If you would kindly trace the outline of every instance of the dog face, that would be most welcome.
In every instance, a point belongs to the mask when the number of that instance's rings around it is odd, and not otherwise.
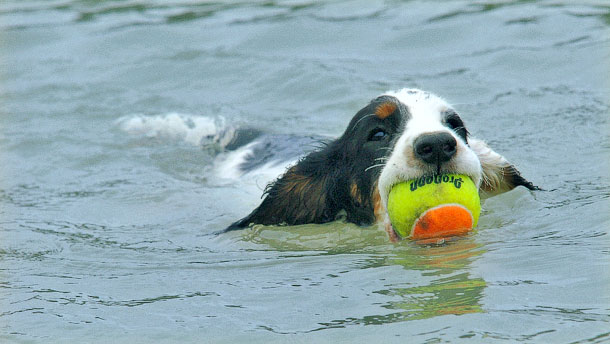
[[[404,106],[408,112],[402,119],[401,129],[396,138],[379,178],[378,187],[384,209],[387,205],[388,194],[392,186],[399,182],[417,178],[426,175],[449,173],[465,174],[472,178],[477,186],[481,185],[482,175],[482,170],[479,158],[469,145],[468,131],[458,114],[442,99],[427,92],[413,89],[405,89],[396,92],[389,93],[385,96],[393,97]]]
[[[343,176],[349,176],[352,194],[361,194],[357,197],[362,198],[363,190],[374,191],[380,172],[385,165],[385,161],[390,151],[401,131],[404,121],[408,116],[408,109],[393,96],[383,95],[376,98],[354,115],[343,135],[329,146],[335,152],[340,155],[339,159],[343,168]]]

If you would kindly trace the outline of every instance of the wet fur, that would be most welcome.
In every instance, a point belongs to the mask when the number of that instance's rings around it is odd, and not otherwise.
[[[410,117],[409,109],[395,97],[384,95],[373,100],[356,114],[341,137],[324,145],[300,160],[275,181],[269,184],[264,191],[262,204],[247,216],[229,226],[228,230],[244,228],[252,224],[275,225],[295,225],[311,223],[323,223],[333,221],[344,211],[347,221],[360,225],[370,225],[377,222],[388,221],[378,188],[378,181],[385,162],[405,128],[405,123]],[[534,190],[539,189],[521,176],[517,169],[499,154],[490,149],[483,141],[467,137],[467,131],[464,127],[455,129],[461,132],[466,144],[476,155],[480,161],[482,171],[480,191],[484,197],[504,192],[521,185],[529,189]],[[388,134],[377,141],[375,134],[381,129]]]
[[[294,225],[310,223],[323,223],[335,220],[341,210],[345,210],[347,217],[347,221],[363,225],[368,225],[374,222],[373,192],[370,181],[373,176],[354,173],[353,159],[343,152],[340,141],[335,141],[324,148],[305,157],[274,182],[268,185],[265,191],[261,205],[245,218],[233,224],[230,228],[243,228],[252,223],[268,225],[277,224]],[[351,175],[353,178],[344,178]]]

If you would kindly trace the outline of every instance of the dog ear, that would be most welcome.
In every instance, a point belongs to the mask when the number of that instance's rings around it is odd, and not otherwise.
[[[521,185],[531,190],[541,190],[536,186],[521,176],[520,172],[501,155],[491,149],[484,141],[472,138],[469,138],[468,141],[471,148],[477,155],[481,163],[482,171],[482,180],[480,190],[482,196],[489,197],[511,190],[516,187]]]
[[[314,152],[304,158],[289,169],[275,181],[269,184],[265,190],[263,202],[246,217],[232,224],[227,230],[244,228],[252,224],[275,225],[296,225],[310,223],[323,223],[333,221],[339,210],[336,204],[337,183],[333,181],[332,166],[319,166],[327,159],[321,159],[317,156],[325,154],[325,152]]]

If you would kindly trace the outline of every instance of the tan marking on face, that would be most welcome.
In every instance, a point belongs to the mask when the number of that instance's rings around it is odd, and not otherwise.
[[[397,105],[391,102],[386,102],[381,104],[376,108],[375,112],[376,116],[380,119],[384,119],[391,115],[397,109]]]
[[[382,203],[380,194],[377,185],[375,185],[373,189],[373,193],[372,197],[374,210],[374,214],[376,219],[376,222],[383,222],[385,217],[386,210]]]
[[[362,196],[358,187],[357,183],[355,182],[356,181],[352,182],[350,189],[350,194],[352,198],[356,203],[360,205],[363,203],[362,198]]]
[[[386,210],[382,203],[380,194],[376,183],[373,189],[372,201],[373,200],[374,213],[377,223],[384,222]],[[390,222],[386,222],[384,225],[384,229],[388,235],[390,242],[395,243],[402,239],[397,235],[392,226]]]

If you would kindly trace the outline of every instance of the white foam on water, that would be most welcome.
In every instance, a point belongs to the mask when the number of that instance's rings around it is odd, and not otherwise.
[[[249,155],[253,153],[252,147],[258,143],[253,142],[243,147],[240,148],[235,151],[226,153],[219,157],[217,161],[215,170],[219,178],[236,180],[241,178],[243,174],[240,168],[240,166],[246,159]]]
[[[201,145],[205,140],[218,141],[227,129],[224,118],[218,116],[217,118],[191,115],[172,112],[166,114],[149,116],[141,115],[132,115],[119,118],[116,123],[121,130],[131,135],[143,136],[152,138],[156,138],[180,140],[193,145]]]
[[[179,140],[195,146],[203,146],[207,144],[216,144],[223,148],[230,141],[235,132],[233,127],[226,125],[223,117],[211,117],[191,115],[172,112],[158,115],[143,115],[139,114],[121,117],[115,123],[121,131],[134,136],[171,140]],[[273,181],[285,172],[288,166],[296,163],[298,157],[290,161],[271,161],[250,171],[243,171],[240,167],[247,159],[249,155],[254,154],[254,147],[261,142],[255,141],[233,151],[227,151],[217,155],[210,171],[212,173],[213,181],[216,185],[238,184],[251,190],[253,194],[259,194],[269,182]]]

